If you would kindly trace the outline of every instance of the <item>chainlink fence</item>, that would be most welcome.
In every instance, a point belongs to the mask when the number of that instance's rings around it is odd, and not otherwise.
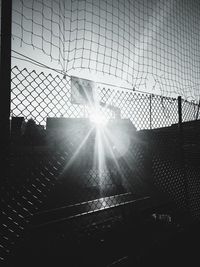
[[[183,128],[178,127],[178,103],[177,99],[163,97],[156,95],[136,92],[99,84],[98,89],[101,101],[120,108],[121,112],[121,120],[108,126],[112,135],[103,135],[91,127],[87,120],[89,112],[86,106],[71,104],[71,90],[70,77],[39,72],[34,70],[20,69],[16,66],[12,69],[12,90],[11,111],[12,117],[23,117],[27,120],[33,118],[36,123],[44,126],[45,132],[47,119],[51,117],[72,119],[72,122],[76,123],[75,130],[56,140],[54,135],[59,134],[59,130],[55,130],[52,135],[47,137],[45,143],[39,146],[22,142],[12,146],[10,160],[10,175],[1,188],[2,218],[0,228],[1,232],[0,257],[2,261],[8,259],[15,249],[16,244],[23,236],[27,229],[42,229],[41,234],[46,235],[44,229],[51,229],[52,225],[56,225],[54,230],[63,231],[68,238],[78,234],[78,239],[103,231],[113,224],[121,222],[128,215],[150,207],[159,208],[172,202],[175,213],[169,208],[167,212],[176,217],[191,214],[192,218],[199,219],[200,211],[200,199],[198,193],[200,189],[199,168],[198,159],[200,154],[199,145],[199,109],[198,104],[182,100]],[[114,119],[113,111],[101,110],[108,119]],[[124,138],[128,143],[119,144],[120,137]],[[117,145],[121,148],[120,152],[116,149]],[[123,151],[125,144],[128,149]],[[70,124],[71,130],[74,124]]]
[[[20,69],[16,66],[12,68],[12,91],[11,112],[12,116],[22,116],[26,118],[32,118],[39,124],[46,125],[46,117],[59,117],[80,118],[88,116],[87,108],[82,105],[76,105],[71,103],[71,84],[69,76],[57,75],[51,73],[47,74],[43,72],[37,72],[34,70]],[[169,126],[178,122],[177,99],[150,94],[140,93],[134,91],[121,89],[99,84],[98,89],[100,97],[100,101],[104,102],[108,104],[113,104],[121,110],[121,118],[129,118],[138,130],[145,129],[151,129]],[[182,105],[183,121],[187,121],[194,120],[199,118],[198,107],[197,103],[187,101],[183,101]],[[112,118],[114,114],[107,111],[106,116]]]

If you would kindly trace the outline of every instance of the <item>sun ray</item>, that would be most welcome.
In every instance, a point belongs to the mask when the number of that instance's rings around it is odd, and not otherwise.
[[[91,127],[81,143],[76,150],[68,162],[64,169],[64,171],[65,171],[73,164],[80,152],[83,147],[86,143],[90,136],[93,130],[93,128]]]
[[[113,139],[113,135],[109,129],[105,129],[103,137],[104,137],[104,142],[108,150],[108,154],[111,160],[114,164],[119,174],[119,179],[121,179],[125,187],[126,184],[126,190],[129,190],[128,186],[128,182],[125,176],[125,175],[121,169],[120,165],[119,164],[119,159],[114,152],[113,145],[112,147]]]

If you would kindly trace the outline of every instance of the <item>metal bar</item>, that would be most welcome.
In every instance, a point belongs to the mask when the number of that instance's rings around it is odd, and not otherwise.
[[[8,168],[9,151],[10,139],[10,112],[11,90],[11,44],[12,10],[12,0],[2,0],[1,13],[1,44],[0,71],[1,93],[1,114],[0,118],[1,132],[1,162],[4,169],[1,171],[5,174],[3,175],[7,174]]]
[[[180,127],[182,123],[182,100],[181,96],[178,96],[178,121]]]
[[[150,114],[150,129],[152,129],[152,95],[150,95],[150,112],[149,110]]]
[[[199,113],[200,105],[200,99],[199,102],[196,115],[196,120],[198,120]]]
[[[52,224],[58,223],[84,216],[93,215],[98,212],[103,212],[103,211],[121,207],[133,204],[134,205],[139,205],[139,202],[144,204],[145,201],[150,201],[151,197],[147,196],[135,199],[131,193],[127,193],[125,194],[117,195],[109,197],[98,199],[91,201],[80,203],[73,205],[62,207],[56,209],[44,211],[45,212],[36,213],[32,221],[32,226],[35,227],[39,227],[47,225]],[[105,203],[113,203],[111,204],[107,204]]]

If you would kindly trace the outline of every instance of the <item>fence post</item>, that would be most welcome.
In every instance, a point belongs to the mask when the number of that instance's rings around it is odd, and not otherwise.
[[[2,0],[1,11],[1,44],[0,71],[1,93],[1,113],[0,117],[1,123],[0,122],[1,128],[1,161],[3,170],[1,170],[5,177],[8,173],[8,166],[7,166],[9,158],[10,133],[10,112],[11,90],[11,43],[12,11],[12,0]]]
[[[178,96],[178,118],[179,128],[182,128],[182,100],[181,96]]]
[[[200,105],[200,99],[199,101],[196,114],[196,120],[198,120],[199,113]]]
[[[150,110],[149,108],[150,116],[150,129],[152,129],[152,96],[150,93]]]

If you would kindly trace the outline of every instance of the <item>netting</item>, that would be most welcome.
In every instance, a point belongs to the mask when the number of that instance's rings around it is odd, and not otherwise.
[[[50,65],[49,58],[53,68],[58,62],[61,70],[69,74],[79,70],[87,70],[87,76],[92,72],[110,77],[116,77],[139,90],[154,91],[166,96],[182,95],[186,98],[199,99],[199,58],[200,42],[199,26],[200,4],[199,0],[169,1],[137,0],[133,1],[123,0],[58,0],[54,1],[40,0],[13,1],[13,50],[20,52],[20,45],[24,54]]]
[[[65,29],[64,25],[65,21],[65,14],[64,1],[37,1],[33,0],[29,1],[25,1],[13,1],[13,35],[14,43],[18,46],[22,46],[22,44],[32,46],[33,50],[35,49],[36,48],[42,52],[39,56],[43,55],[45,60],[45,55],[50,57],[50,59],[56,61],[64,68],[63,64],[65,58],[64,54],[65,38]],[[31,57],[35,56],[34,50]],[[29,55],[31,50],[29,50]]]

